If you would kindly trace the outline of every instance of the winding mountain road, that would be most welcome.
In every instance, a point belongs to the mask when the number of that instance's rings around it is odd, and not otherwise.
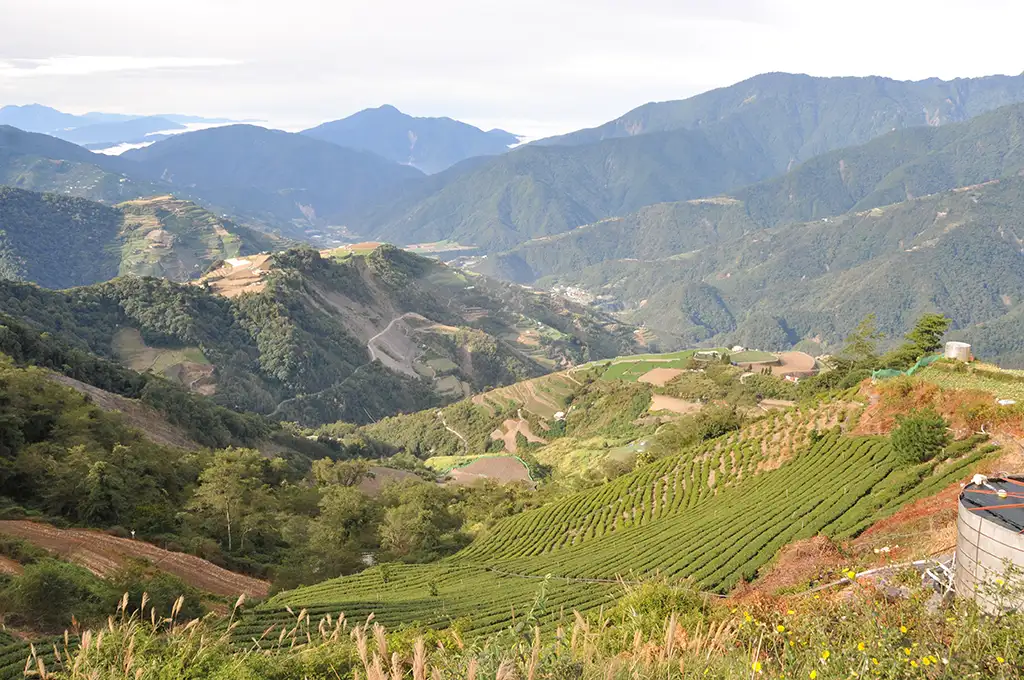
[[[391,330],[395,323],[410,317],[418,317],[422,318],[422,316],[414,312],[407,312],[393,319],[382,331],[371,337],[367,343],[367,348],[371,358],[371,362],[377,359],[377,354],[375,349],[373,346],[374,342]]]

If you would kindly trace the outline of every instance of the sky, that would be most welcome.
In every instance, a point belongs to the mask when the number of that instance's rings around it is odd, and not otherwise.
[[[387,103],[415,116],[450,116],[487,129],[498,127],[533,138],[598,125],[646,102],[679,99],[769,71],[801,72],[819,76],[880,75],[903,79],[971,77],[1024,72],[1018,32],[1024,20],[1024,4],[1016,0],[977,0],[973,3],[907,0],[471,0],[0,0],[0,105],[41,103],[74,113],[97,111],[143,114],[176,113],[266,121],[275,128],[300,129]]]

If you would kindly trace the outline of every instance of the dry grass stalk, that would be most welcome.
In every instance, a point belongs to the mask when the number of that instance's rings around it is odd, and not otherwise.
[[[507,659],[502,661],[496,673],[495,680],[516,680],[516,671],[514,663]]]
[[[413,680],[426,680],[427,673],[426,647],[423,638],[418,638],[414,644],[412,670],[413,676]]]
[[[534,627],[534,636],[531,651],[530,661],[527,670],[527,680],[535,680],[536,672],[539,661],[541,646],[541,631],[538,625]]]

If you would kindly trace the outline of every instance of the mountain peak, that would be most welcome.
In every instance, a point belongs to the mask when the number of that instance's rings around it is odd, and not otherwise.
[[[392,105],[386,104],[376,108],[365,109],[343,119],[328,122],[300,133],[341,146],[367,150],[399,163],[415,167],[429,174],[437,173],[471,157],[497,155],[507,151],[509,146],[518,142],[518,136],[499,130],[484,131],[469,124],[445,117],[417,117],[404,113]]]

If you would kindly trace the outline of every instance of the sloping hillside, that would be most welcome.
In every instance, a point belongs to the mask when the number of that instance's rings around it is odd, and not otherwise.
[[[1024,100],[1024,77],[1009,77],[943,82],[902,83],[882,78],[814,78],[800,75],[768,74],[682,101],[647,105],[601,128],[546,140],[446,179],[441,187],[355,222],[361,233],[402,243],[448,240],[475,245],[491,252],[533,239],[569,231],[578,226],[627,213],[655,203],[711,196],[789,171],[798,163],[837,149],[864,143],[894,130],[919,127],[927,139],[929,129]],[[901,159],[904,149],[879,158],[873,172]],[[930,178],[920,171],[912,182],[924,186]],[[827,201],[829,197],[808,191],[808,200]]]
[[[765,73],[730,86],[709,91],[683,100],[648,103],[598,127],[540,140],[542,145],[580,145],[602,140],[679,129],[693,129],[720,124],[751,129],[757,134],[771,136],[782,163],[802,161],[834,149],[860,144],[895,129],[919,126],[937,126],[964,120],[1000,106],[1024,100],[1024,76],[996,76],[945,81],[935,78],[919,81],[899,81],[882,77],[840,77],[824,78],[788,73]]]
[[[529,239],[561,233],[605,217],[626,213],[652,203],[714,195],[770,176],[779,171],[765,154],[764,144],[745,134],[716,128],[696,131],[681,130],[574,147],[521,147],[491,161],[463,170],[455,167],[434,192],[389,206],[353,223],[361,233],[403,244],[449,240],[491,251],[503,250]]]
[[[454,557],[429,566],[389,566],[384,579],[380,568],[278,595],[256,610],[243,626],[247,632],[286,622],[284,606],[305,608],[314,617],[341,610],[354,617],[374,612],[376,620],[395,626],[412,620],[440,627],[466,616],[471,634],[485,634],[508,626],[514,612],[526,612],[542,587],[545,607],[531,611],[539,625],[552,625],[562,608],[586,612],[606,604],[622,582],[687,578],[702,589],[724,592],[743,580],[751,580],[785,544],[819,534],[837,539],[852,537],[909,502],[935,493],[968,474],[990,451],[972,439],[929,462],[916,465],[901,464],[885,436],[854,436],[859,409],[851,395],[775,413],[742,429],[658,460],[612,482],[574,494],[505,520]]]
[[[0,270],[4,278],[28,281],[50,288],[64,288],[103,282],[120,275],[151,275],[179,281],[196,278],[212,264],[226,258],[280,248],[278,239],[234,224],[190,203],[167,196],[135,200],[112,207],[83,199],[53,194],[43,194],[0,186]]]
[[[142,371],[150,370],[216,399],[223,405],[313,424],[338,420],[365,422],[397,412],[419,410],[485,388],[543,374],[555,368],[632,351],[632,330],[606,317],[545,294],[479,277],[467,277],[437,262],[382,245],[358,252],[350,249],[321,253],[306,248],[269,256],[228,258],[223,267],[190,287],[150,278],[126,277],[89,287],[53,292],[18,283],[4,283],[2,310],[98,354]]]
[[[143,541],[117,537],[99,531],[82,529],[60,529],[43,523],[21,520],[0,520],[0,534],[21,539],[86,568],[101,578],[117,572],[135,560],[144,560],[159,570],[174,575],[190,586],[206,593],[232,598],[243,594],[251,598],[266,597],[271,585],[266,581],[235,573],[193,555],[163,549]]]
[[[75,144],[43,134],[25,132],[19,129],[0,124],[0,184],[29,190],[54,193],[110,203],[114,203],[141,196],[162,193],[156,184],[134,172],[133,165],[117,157],[93,153]]]

